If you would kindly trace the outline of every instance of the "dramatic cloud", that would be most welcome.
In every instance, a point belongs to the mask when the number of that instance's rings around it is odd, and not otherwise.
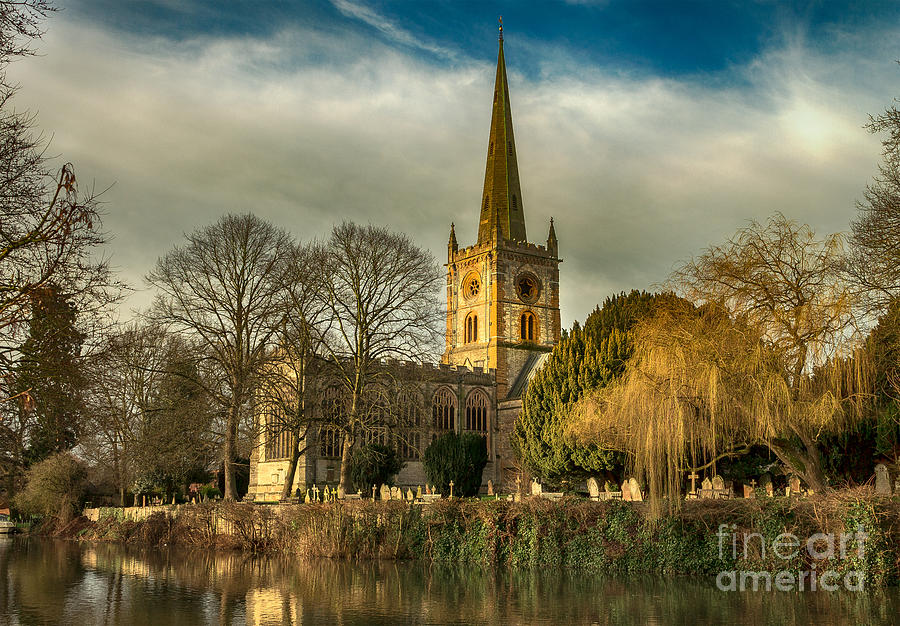
[[[183,234],[228,212],[251,210],[306,239],[324,235],[335,221],[346,219],[383,224],[409,233],[442,260],[450,221],[455,221],[461,246],[475,239],[495,69],[491,61],[473,61],[421,41],[349,0],[334,0],[342,12],[368,23],[406,47],[398,49],[358,35],[339,38],[307,30],[286,30],[271,38],[199,38],[178,42],[102,31],[77,22],[53,21],[41,47],[42,56],[18,62],[11,71],[23,87],[16,104],[39,112],[39,125],[53,136],[52,151],[75,163],[82,181],[93,179],[100,188],[115,184],[106,194],[108,227],[116,236],[110,252],[128,280],[142,287],[141,277]],[[667,276],[673,264],[731,233],[751,219],[764,219],[777,209],[824,232],[846,229],[857,197],[875,169],[880,145],[862,129],[867,114],[889,105],[899,75],[891,52],[876,43],[896,40],[896,33],[844,35],[840,53],[818,51],[797,38],[732,71],[729,78],[697,76],[678,81],[592,69],[547,48],[539,76],[528,78],[511,71],[510,81],[528,232],[534,242],[544,241],[550,216],[555,216],[560,241],[563,320],[569,326],[614,291],[650,287]],[[405,50],[409,46],[456,58],[451,64],[426,62]],[[518,42],[507,41],[507,59],[514,69]],[[131,306],[146,305],[150,294],[135,294]]]

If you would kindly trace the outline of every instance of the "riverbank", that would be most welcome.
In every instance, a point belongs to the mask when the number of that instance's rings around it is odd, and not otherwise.
[[[352,501],[340,504],[264,505],[225,503],[183,505],[176,510],[149,511],[143,520],[124,519],[121,509],[102,509],[93,521],[80,517],[58,531],[60,536],[83,541],[112,541],[151,546],[169,545],[233,549],[306,558],[361,559],[410,559],[500,567],[569,567],[604,573],[712,576],[724,570],[780,572],[809,570],[862,573],[867,586],[896,584],[900,575],[900,500],[874,497],[869,489],[839,491],[828,496],[799,500],[775,498],[688,501],[675,515],[653,520],[644,504],[615,501],[596,502],[571,497],[555,502],[537,499],[516,503],[506,501],[444,500],[423,507],[401,502]]]

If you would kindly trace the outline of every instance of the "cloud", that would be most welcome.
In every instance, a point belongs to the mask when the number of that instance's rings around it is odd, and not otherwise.
[[[331,0],[332,3],[343,15],[357,19],[375,28],[392,40],[403,45],[424,50],[449,59],[457,58],[456,52],[450,49],[417,38],[408,31],[398,26],[393,22],[362,3],[351,0]]]
[[[180,42],[107,32],[82,23],[57,21],[51,25],[38,57],[15,63],[10,73],[23,85],[16,104],[39,112],[39,125],[54,136],[52,151],[75,163],[82,182],[94,178],[100,188],[116,183],[106,196],[113,259],[134,284],[186,232],[212,221],[225,212],[250,210],[306,239],[324,235],[335,221],[346,219],[383,224],[408,233],[442,259],[450,222],[455,221],[460,245],[468,245],[476,235],[494,72],[492,63],[462,58],[448,68],[361,36],[333,37],[302,29],[286,30],[271,38],[199,38]],[[665,278],[674,264],[732,233],[751,219],[764,219],[777,209],[826,233],[847,228],[855,200],[878,163],[879,141],[862,130],[867,115],[889,104],[897,77],[891,54],[874,47],[896,36],[860,34],[831,54],[790,42],[733,71],[736,78],[723,85],[709,77],[672,80],[622,74],[585,66],[554,69],[552,54],[538,77],[528,79],[512,71],[510,83],[526,217],[531,241],[544,241],[550,216],[554,216],[564,262],[561,269],[563,321],[567,326],[615,291],[650,287]],[[146,305],[150,294],[140,292],[129,304]]]

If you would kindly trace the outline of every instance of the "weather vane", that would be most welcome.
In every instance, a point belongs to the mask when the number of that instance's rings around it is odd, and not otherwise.
[[[502,41],[503,39],[503,29],[502,16],[499,16],[499,40]]]

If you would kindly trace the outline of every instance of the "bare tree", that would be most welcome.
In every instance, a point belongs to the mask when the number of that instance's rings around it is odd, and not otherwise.
[[[34,294],[52,285],[56,286],[78,311],[87,338],[95,337],[93,322],[108,316],[110,305],[117,300],[120,284],[112,278],[106,259],[98,259],[96,251],[107,239],[102,230],[96,193],[80,191],[72,164],[53,166],[46,155],[47,143],[34,129],[34,116],[13,109],[12,99],[17,89],[6,80],[6,68],[16,57],[31,54],[30,41],[41,36],[40,21],[54,8],[42,0],[26,0],[22,2],[0,2],[0,402],[17,396],[28,404],[28,389],[12,391],[12,370],[17,359]]]
[[[226,499],[237,499],[233,463],[235,459],[239,425],[248,415],[254,387],[259,375],[271,360],[277,346],[277,334],[285,319],[286,307],[285,287],[289,278],[282,260],[293,252],[292,238],[284,231],[250,214],[236,215],[231,214],[187,236],[187,244],[174,249],[159,260],[146,280],[159,290],[152,317],[199,341],[219,376],[218,384],[207,389],[223,408],[225,415],[223,450]]]
[[[324,323],[325,308],[318,292],[321,276],[320,257],[313,246],[297,245],[293,253],[286,258],[286,308],[282,326],[278,336],[278,347],[269,365],[260,376],[257,388],[257,428],[256,445],[264,445],[274,450],[273,442],[284,441],[289,449],[289,465],[284,480],[281,497],[285,499],[290,497],[300,455],[306,451],[311,442],[310,431],[315,423],[314,413],[307,408],[311,385],[310,380],[314,373],[316,356],[320,353],[322,337],[315,329]]]
[[[873,133],[887,133],[882,142],[882,162],[874,179],[866,188],[862,201],[856,203],[860,214],[853,223],[847,267],[850,276],[869,307],[870,312],[876,314],[883,312],[891,301],[900,295],[900,111],[895,104],[877,116],[871,116],[867,129]]]
[[[89,421],[85,428],[85,436],[80,445],[81,453],[100,469],[111,475],[118,491],[121,505],[125,506],[125,493],[136,476],[138,451],[142,427],[146,414],[150,411],[160,376],[165,365],[165,334],[161,328],[148,325],[132,324],[108,336],[106,346],[95,358],[89,370],[91,384],[88,396]]]
[[[324,354],[329,363],[330,372],[340,384],[348,406],[335,417],[340,421],[334,425],[343,434],[339,491],[350,489],[349,462],[355,444],[368,428],[383,426],[382,419],[386,414],[381,401],[367,402],[367,396],[382,394],[392,387],[393,370],[380,362],[385,359],[420,360],[434,353],[439,336],[440,306],[438,298],[442,275],[432,255],[414,245],[408,237],[372,225],[362,226],[346,222],[334,228],[329,241],[320,247],[322,275],[320,292],[327,314],[327,324],[322,326]]]

